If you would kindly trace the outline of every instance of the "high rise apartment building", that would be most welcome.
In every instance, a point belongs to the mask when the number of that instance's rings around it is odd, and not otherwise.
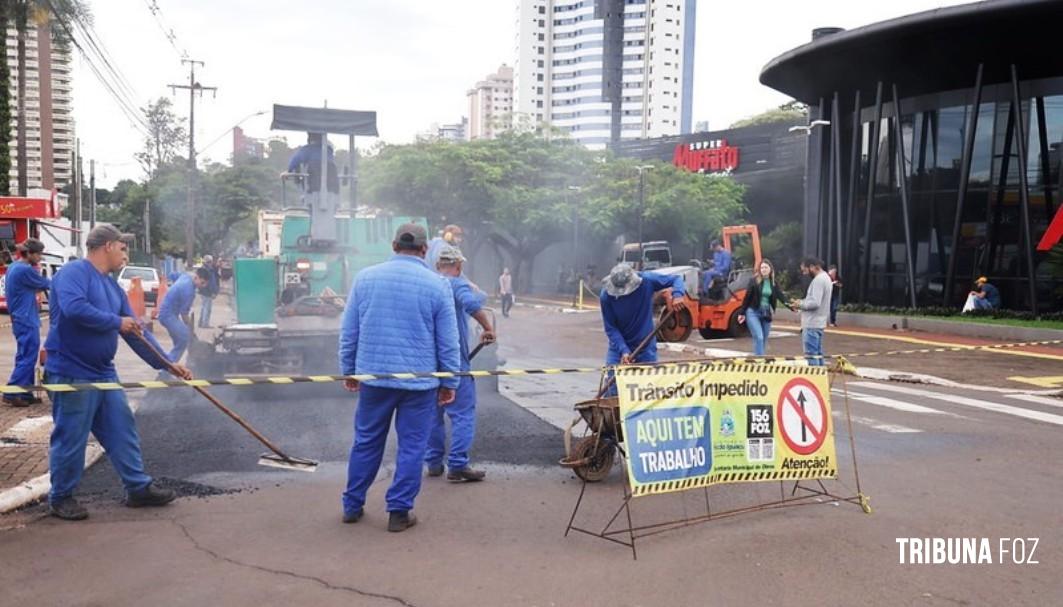
[[[513,68],[503,64],[497,71],[476,84],[467,94],[469,107],[468,126],[465,133],[467,140],[482,139],[493,139],[501,132],[508,129],[512,119],[513,107]]]
[[[28,188],[50,189],[64,187],[72,178],[72,156],[75,138],[72,111],[72,60],[69,48],[54,41],[47,24],[29,30],[26,34],[26,89],[25,93],[27,174]],[[17,89],[18,81],[17,31],[10,27],[7,32],[7,61],[10,72],[11,136],[10,148],[11,166],[10,176],[12,193],[16,193],[18,177]]]
[[[596,149],[621,139],[644,138],[690,133],[691,125],[696,0],[517,0],[516,57],[514,80],[514,111],[516,124],[549,125],[568,132],[573,139]]]

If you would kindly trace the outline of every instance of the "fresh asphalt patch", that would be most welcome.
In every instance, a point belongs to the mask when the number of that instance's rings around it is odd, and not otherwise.
[[[146,392],[136,417],[147,471],[162,485],[175,489],[179,496],[206,497],[234,492],[253,491],[256,487],[306,479],[308,473],[279,471],[257,465],[257,460],[267,449],[193,390],[181,388]],[[325,385],[288,385],[209,388],[212,394],[289,455],[325,462],[347,462],[353,435],[353,419],[357,398],[338,383]],[[555,468],[564,451],[561,434],[557,429],[481,384],[478,388],[477,433],[471,456],[475,462]],[[123,494],[121,482],[105,457],[86,472],[77,495],[87,501],[120,502]],[[392,429],[382,468],[394,464],[395,437]]]

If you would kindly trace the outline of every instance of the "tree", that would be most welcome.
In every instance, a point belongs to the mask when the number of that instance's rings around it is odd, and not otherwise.
[[[157,172],[163,165],[171,163],[181,157],[180,153],[187,145],[187,133],[183,125],[184,119],[176,116],[173,111],[172,101],[165,97],[161,97],[141,109],[149,127],[149,136],[145,137],[143,150],[133,155],[143,168],[148,179],[155,177]]]
[[[795,100],[793,100],[775,108],[769,109],[757,114],[737,121],[730,125],[730,129],[759,125],[779,123],[789,123],[803,121],[807,120],[808,112],[808,105]]]

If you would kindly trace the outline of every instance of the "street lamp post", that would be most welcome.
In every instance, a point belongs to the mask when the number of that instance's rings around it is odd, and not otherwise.
[[[637,229],[638,233],[639,255],[639,260],[640,268],[645,265],[643,242],[643,226],[644,204],[644,171],[653,169],[653,165],[642,165],[635,167],[639,175],[639,181],[638,194],[639,198],[638,211],[638,225]]]
[[[577,207],[574,203],[572,211],[573,219],[573,259],[577,269],[581,267],[578,244],[578,226],[579,216]],[[567,190],[575,192],[577,195],[582,191],[582,187],[578,186],[568,186]]]
[[[239,121],[227,129],[196,153],[196,156],[201,155],[227,135],[233,130],[252,118],[263,115],[267,113],[265,110],[260,110],[252,113],[239,120]]]

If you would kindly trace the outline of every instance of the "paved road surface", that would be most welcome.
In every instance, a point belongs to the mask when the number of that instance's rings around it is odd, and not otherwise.
[[[229,388],[215,393],[293,453],[326,462],[315,475],[264,470],[253,464],[262,449],[191,391],[153,393],[138,416],[150,469],[189,496],[162,510],[130,510],[118,505],[119,485],[106,462],[90,470],[83,486],[93,517],[76,525],[43,517],[39,507],[0,521],[0,582],[6,603],[120,605],[150,603],[164,605],[634,605],[743,603],[789,605],[820,604],[929,605],[1048,604],[1063,593],[1063,474],[1060,469],[1063,400],[992,391],[837,379],[833,385],[837,445],[844,476],[850,474],[843,394],[848,393],[864,491],[872,496],[873,516],[847,504],[762,512],[718,521],[642,540],[637,562],[626,549],[587,537],[561,537],[580,485],[555,463],[561,452],[559,424],[571,417],[571,403],[594,396],[595,376],[551,376],[553,384],[504,382],[504,389],[533,412],[503,398],[485,395],[475,455],[489,469],[489,482],[463,486],[428,478],[417,508],[423,524],[404,534],[386,534],[382,500],[387,481],[374,485],[366,518],[357,525],[340,525],[338,499],[342,487],[354,399],[332,387]],[[598,364],[603,349],[597,316],[519,309],[504,324],[502,354],[510,367]],[[897,537],[986,537],[997,547],[1000,538],[1039,538],[1035,565],[898,565]],[[705,499],[696,493],[636,499],[633,509],[636,525],[702,511]],[[621,476],[615,472],[606,483],[590,487],[581,523],[603,525],[618,504]],[[735,507],[778,497],[779,486],[767,484],[713,487],[709,493],[714,510]],[[967,352],[951,356],[953,366],[969,365]],[[797,337],[783,335],[772,342],[781,349]],[[839,492],[854,490],[851,477],[843,476]]]

